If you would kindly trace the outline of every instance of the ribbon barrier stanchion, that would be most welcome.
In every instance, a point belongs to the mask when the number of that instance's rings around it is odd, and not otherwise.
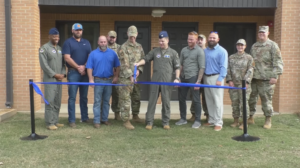
[[[34,100],[33,85],[33,81],[31,78],[29,81],[30,100],[30,104],[31,118],[31,134],[29,136],[23,137],[22,136],[21,140],[35,140],[44,139],[48,137],[49,136],[40,135],[36,134],[35,131],[35,121],[34,104]]]
[[[243,128],[244,134],[240,136],[238,136],[232,137],[233,140],[247,142],[257,141],[261,139],[259,137],[251,136],[247,133],[247,108],[246,103],[249,103],[246,100],[246,88],[245,90],[246,85],[246,81],[244,79],[242,82],[242,86],[244,89],[242,90],[243,100]]]

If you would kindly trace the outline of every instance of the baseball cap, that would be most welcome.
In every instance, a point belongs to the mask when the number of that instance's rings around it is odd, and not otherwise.
[[[265,32],[263,33],[269,32],[269,26],[259,26],[259,32]]]
[[[138,33],[136,26],[133,26],[133,25],[129,27],[128,30],[128,35],[129,37],[133,36],[136,37]]]
[[[109,37],[117,37],[117,33],[114,31],[109,31],[108,34]]]
[[[206,36],[202,34],[200,34],[199,33],[198,38],[206,39]]]
[[[161,31],[159,34],[159,39],[167,37],[169,37],[167,32],[165,31]]]
[[[81,24],[79,23],[75,23],[74,25],[73,23],[72,29],[75,30],[81,30],[79,29],[83,30],[83,28]]]
[[[241,44],[246,45],[246,41],[243,39],[239,39],[236,44]]]
[[[58,28],[51,28],[49,31],[49,35],[58,35],[59,33],[60,32],[56,29]]]

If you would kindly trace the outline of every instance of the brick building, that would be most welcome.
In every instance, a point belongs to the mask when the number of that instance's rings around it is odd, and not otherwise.
[[[20,111],[29,111],[29,101],[28,80],[41,81],[42,73],[39,65],[38,52],[39,47],[48,41],[47,36],[50,28],[55,27],[59,29],[61,38],[60,45],[67,38],[71,36],[71,25],[76,22],[82,23],[84,28],[83,37],[88,39],[91,43],[93,48],[97,46],[96,42],[99,35],[106,35],[109,30],[115,30],[118,34],[118,42],[122,44],[126,39],[127,27],[133,24],[138,27],[139,33],[138,42],[142,43],[146,52],[158,46],[157,39],[158,33],[162,30],[168,30],[170,37],[170,45],[179,52],[182,47],[186,45],[187,32],[194,30],[206,35],[213,30],[218,31],[221,39],[220,44],[226,48],[231,55],[235,52],[235,43],[238,38],[245,38],[248,44],[248,51],[256,39],[258,26],[263,25],[274,24],[270,29],[270,38],[278,43],[281,49],[284,63],[284,73],[280,77],[276,89],[274,99],[274,110],[283,113],[290,113],[299,111],[300,105],[300,33],[300,0],[295,0],[5,0],[0,2],[0,28],[4,31],[0,31],[0,60],[0,79],[0,95],[0,108],[12,107]],[[151,75],[151,65],[148,65],[142,80],[149,80]],[[35,108],[39,109],[42,102],[40,96],[35,96]],[[64,85],[62,103],[67,103],[67,87]],[[163,10],[165,11],[162,17],[153,17],[152,12]],[[147,86],[142,87],[142,99],[147,100]],[[223,104],[230,104],[230,100],[226,90]],[[89,103],[93,103],[93,90],[89,89]],[[177,100],[175,89],[171,99]]]

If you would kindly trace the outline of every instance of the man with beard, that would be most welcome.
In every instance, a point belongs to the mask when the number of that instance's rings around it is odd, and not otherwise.
[[[198,35],[196,32],[190,32],[188,35],[187,43],[188,41],[188,46],[183,48],[181,51],[180,57],[181,73],[181,83],[185,83],[200,84],[204,73],[205,65],[205,57],[203,49],[201,48],[197,45]],[[191,90],[190,91],[193,95],[193,99],[195,106],[195,120],[193,126],[192,124],[192,128],[199,128],[201,125],[200,121],[201,115],[201,111],[200,94],[199,87],[179,87],[178,90],[179,103],[180,111],[180,115],[181,119],[177,122],[174,124],[178,125],[182,125],[187,124],[186,115],[186,99],[189,88]]]
[[[115,120],[122,120],[120,116],[120,110],[118,106],[118,100],[119,98],[116,86],[112,86],[112,101],[111,108],[115,115]],[[118,34],[114,31],[109,31],[107,36],[108,42],[108,48],[112,49],[113,50],[117,53],[120,47],[120,45],[116,43],[117,35]],[[114,72],[116,73],[116,69]]]
[[[119,82],[128,86],[118,86],[119,100],[119,105],[122,119],[124,123],[123,124],[124,127],[130,130],[134,129],[134,126],[130,122],[130,104],[132,108],[132,121],[137,122],[144,123],[145,121],[139,118],[138,113],[139,115],[140,103],[140,89],[139,84],[133,84],[134,63],[138,62],[144,58],[144,52],[141,44],[137,43],[136,40],[138,33],[136,26],[130,26],[127,31],[128,39],[120,48],[118,52],[119,57],[121,65],[120,67]],[[143,72],[143,66],[139,66],[136,74],[138,79],[139,74]]]
[[[174,83],[180,83],[180,64],[178,54],[174,49],[170,48],[168,44],[169,42],[169,37],[167,31],[161,31],[159,35],[159,45],[161,46],[152,50],[139,62],[134,65],[137,66],[143,65],[147,62],[153,61],[153,75],[151,81],[158,82],[171,82],[172,78],[173,70],[176,74],[176,77]],[[146,129],[151,130],[153,125],[154,117],[156,106],[157,100],[159,96],[159,93],[161,93],[162,101],[162,120],[164,129],[169,130],[170,128],[169,124],[170,116],[170,86],[162,85],[150,85],[150,93],[148,106],[146,116]]]
[[[204,83],[208,85],[212,85],[223,86],[224,84],[224,79],[227,73],[228,59],[228,54],[226,50],[221,46],[218,43],[220,39],[219,38],[218,32],[210,32],[208,40],[208,48],[205,49],[206,66],[204,77]],[[223,103],[224,89],[214,88],[205,88],[205,96],[208,109],[209,118],[207,123],[203,125],[208,126],[215,126],[214,129],[216,131],[220,131],[222,128],[223,122],[222,118],[223,114]]]
[[[64,43],[62,52],[68,68],[68,74],[67,76],[68,82],[90,82],[86,73],[86,67],[85,67],[88,57],[88,56],[92,49],[90,44],[88,40],[82,38],[83,26],[79,23],[75,23],[72,27],[72,32],[73,36],[65,41]],[[75,120],[76,119],[75,114],[75,104],[78,87],[79,89],[80,103],[81,117],[81,121],[86,123],[89,122],[87,102],[88,102],[87,96],[88,92],[88,86],[84,85],[68,85],[68,92],[69,96],[68,101],[68,109],[69,119],[68,117],[69,124],[72,128],[76,127]]]
[[[99,47],[95,50],[91,52],[86,65],[88,75],[89,79],[89,83],[106,83],[108,84],[113,83],[117,83],[120,69],[120,63],[117,54],[111,49],[107,47],[107,38],[104,36],[99,36],[98,43]],[[107,125],[111,125],[108,121],[109,105],[109,101],[112,91],[112,86],[106,85],[108,86],[95,86],[91,85],[91,87],[94,87],[94,104],[93,108],[94,116],[94,127],[99,129],[100,125],[100,115],[102,120],[101,122]],[[101,102],[103,103],[101,108]],[[115,68],[115,73],[114,71]]]
[[[206,103],[205,98],[205,94],[204,92],[205,88],[200,88],[200,94],[202,94],[202,107],[204,112],[204,116],[206,116],[206,121],[208,121],[208,112]],[[207,39],[206,41],[206,36],[202,34],[199,34],[198,37],[198,43],[197,41],[198,46],[202,48],[204,50],[206,49],[206,45]],[[193,95],[191,92],[190,97],[192,99],[192,103],[190,109],[192,116],[189,120],[193,122],[195,121],[195,105],[193,99]],[[202,77],[201,83],[205,83],[204,82]]]
[[[278,76],[283,73],[283,63],[280,50],[277,44],[273,41],[268,38],[269,32],[269,26],[260,26],[258,34],[258,41],[253,45],[251,49],[250,54],[254,59],[255,65],[253,76],[252,84],[251,86],[252,90],[249,101],[250,115],[248,120],[248,124],[254,124],[253,116],[256,111],[256,106],[258,98],[258,94],[260,96],[262,105],[262,109],[266,118],[265,119],[265,123],[263,128],[267,129],[271,129],[271,116],[273,115],[273,111],[272,100],[275,88],[275,84],[277,83]]]
[[[65,62],[62,56],[61,48],[58,44],[59,38],[59,33],[56,28],[52,28],[49,32],[49,42],[43,45],[40,49],[39,58],[41,67],[43,71],[43,82],[60,82],[65,76],[66,78],[66,73]],[[50,103],[45,105],[45,117],[46,127],[50,130],[55,130],[59,127],[65,126],[58,123],[59,115],[61,104],[62,89],[62,85],[45,84],[44,89],[45,99]]]

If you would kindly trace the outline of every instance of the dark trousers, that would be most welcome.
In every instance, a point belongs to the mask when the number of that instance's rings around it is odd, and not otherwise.
[[[196,119],[195,120],[200,122],[201,112],[200,94],[200,90],[194,90],[194,87],[179,87],[178,89],[179,105],[180,109],[180,113],[181,119],[182,119],[186,120],[187,108],[186,104],[186,100],[188,92],[189,88],[191,93],[192,93],[195,106],[195,115]],[[198,76],[194,76],[194,77],[187,79],[185,79],[181,78],[181,83],[190,83],[194,84],[197,82]]]

